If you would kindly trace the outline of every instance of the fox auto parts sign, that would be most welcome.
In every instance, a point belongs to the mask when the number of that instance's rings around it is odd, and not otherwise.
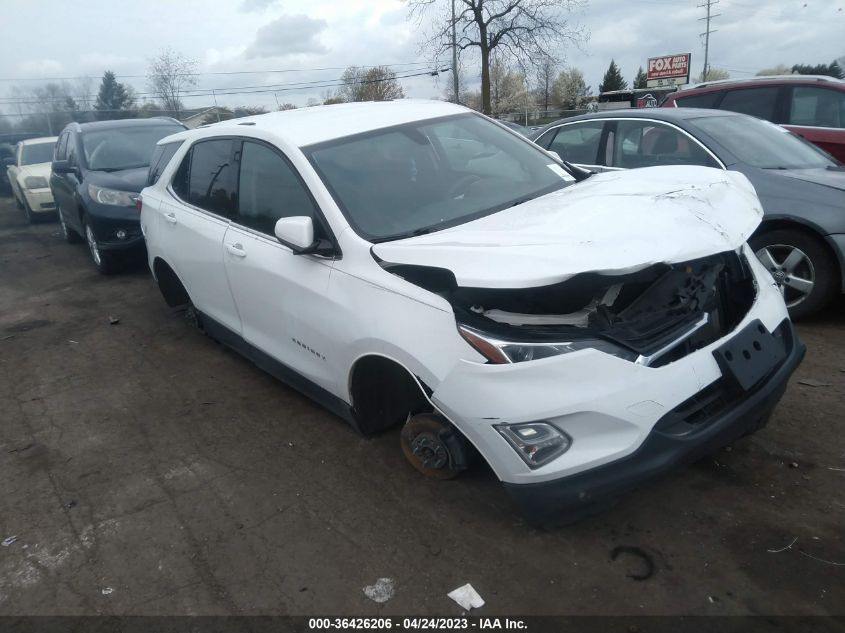
[[[647,87],[651,88],[670,87],[681,85],[689,83],[690,62],[691,54],[688,53],[649,58],[647,68]]]

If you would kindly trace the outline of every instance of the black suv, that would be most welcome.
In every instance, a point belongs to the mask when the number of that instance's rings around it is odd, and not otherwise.
[[[185,126],[172,118],[152,118],[68,124],[57,140],[50,181],[50,185],[56,204],[64,238],[72,244],[85,238],[95,265],[100,272],[107,274],[117,269],[122,256],[144,245],[136,203],[139,193],[146,184],[149,164],[157,142],[164,137],[185,130]]]

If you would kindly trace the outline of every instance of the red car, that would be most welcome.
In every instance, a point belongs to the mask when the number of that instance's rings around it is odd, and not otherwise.
[[[729,80],[706,82],[687,89],[669,94],[663,103],[663,107],[690,107],[724,109],[751,115],[779,124],[800,135],[825,150],[839,161],[845,163],[845,81],[827,76],[787,75],[739,80]]]

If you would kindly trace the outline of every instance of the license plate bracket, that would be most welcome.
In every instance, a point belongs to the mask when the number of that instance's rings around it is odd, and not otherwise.
[[[786,351],[783,342],[768,331],[758,318],[750,323],[723,345],[712,352],[726,380],[739,390],[747,391],[757,384],[785,359]]]

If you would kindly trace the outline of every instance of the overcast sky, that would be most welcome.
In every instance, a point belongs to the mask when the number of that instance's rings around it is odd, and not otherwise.
[[[401,76],[430,69],[429,57],[419,52],[419,28],[409,17],[403,0],[185,0],[32,0],[5,4],[0,30],[0,95],[7,95],[13,85],[34,87],[48,78],[99,76],[108,68],[142,94],[147,92],[143,75],[150,57],[167,46],[198,60],[200,73],[291,70],[295,73],[203,74],[197,87],[229,90],[271,84],[283,87],[276,93],[230,94],[216,97],[221,105],[264,105],[274,108],[276,101],[304,105],[310,97],[320,99],[326,89],[302,83],[336,80],[346,65],[392,65]],[[762,67],[798,63],[826,63],[845,55],[845,0],[723,0],[715,6],[710,54],[712,65],[728,69],[733,77],[749,77]],[[590,35],[585,44],[556,52],[570,65],[580,68],[595,91],[611,58],[615,58],[628,82],[649,56],[692,51],[693,73],[700,73],[703,61],[703,9],[696,6],[704,0],[589,0],[584,9],[568,15],[573,24],[581,24]],[[446,73],[437,79],[427,76],[401,80],[408,96],[423,98],[440,97],[449,78]],[[477,53],[471,50],[464,60],[467,82],[477,82]],[[187,108],[211,105],[211,96],[185,98]],[[10,105],[0,103],[0,111],[12,112]],[[95,93],[99,79],[92,82]]]

